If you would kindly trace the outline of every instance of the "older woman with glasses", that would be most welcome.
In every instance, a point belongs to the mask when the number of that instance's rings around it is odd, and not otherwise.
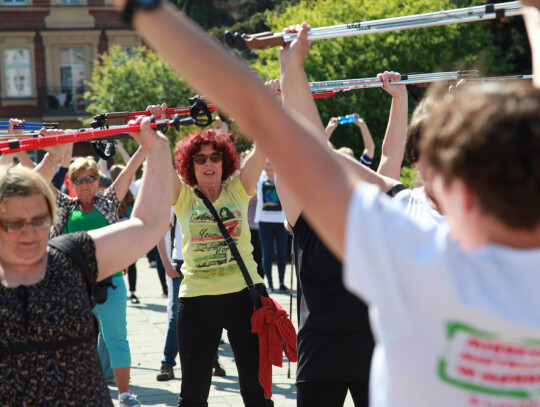
[[[273,406],[273,401],[264,398],[263,390],[258,380],[258,337],[251,333],[251,318],[253,307],[243,275],[213,217],[195,191],[199,190],[210,200],[236,244],[253,282],[264,292],[264,285],[253,260],[247,212],[249,200],[255,193],[255,188],[265,163],[265,156],[255,147],[252,152],[244,161],[239,171],[240,162],[232,141],[232,135],[218,130],[211,129],[191,134],[177,144],[175,152],[175,163],[180,175],[173,174],[173,206],[183,233],[182,250],[184,261],[181,270],[184,277],[180,287],[177,328],[182,375],[181,391],[178,405],[182,407],[205,406],[208,398],[215,357],[223,329],[227,330],[238,371],[242,398],[246,406],[258,407]],[[165,104],[148,107],[149,111],[158,119],[166,108]]]
[[[141,146],[128,163],[126,167],[109,188],[99,192],[99,184],[100,178],[97,164],[93,157],[79,157],[69,166],[68,177],[76,194],[76,198],[72,198],[55,189],[58,217],[53,226],[51,237],[69,233],[98,229],[119,221],[118,208],[126,194],[134,174],[145,158],[146,152]],[[109,285],[107,301],[102,304],[97,304],[93,310],[99,322],[100,330],[98,341],[98,348],[103,368],[108,376],[112,366],[120,397],[120,405],[139,405],[137,400],[129,393],[129,374],[131,362],[130,350],[127,335],[126,309],[127,293],[122,271],[116,271],[104,284]]]
[[[23,167],[11,167],[0,173],[0,327],[0,380],[2,387],[0,394],[0,405],[21,406],[27,405],[72,406],[113,406],[100,366],[93,333],[91,304],[85,279],[77,261],[53,247],[48,247],[49,229],[57,215],[54,195],[45,180],[33,171]],[[141,132],[133,135],[148,154],[148,170],[144,175],[139,201],[135,207],[130,220],[90,231],[71,235],[67,238],[76,243],[88,268],[91,283],[102,280],[127,266],[146,253],[166,231],[168,223],[168,203],[171,198],[170,182],[164,182],[161,175],[171,171],[171,158],[167,140],[150,129],[149,120],[145,119]],[[37,169],[47,175],[53,172],[54,155],[49,155],[50,162],[40,164]],[[84,170],[72,178],[94,176]],[[84,203],[77,202],[74,206],[85,208]]]

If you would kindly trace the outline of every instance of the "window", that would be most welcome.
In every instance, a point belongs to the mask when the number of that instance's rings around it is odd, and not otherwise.
[[[62,5],[82,5],[82,0],[58,0],[57,4]]]
[[[28,1],[24,0],[3,0],[1,1],[2,5],[11,6],[15,6],[26,5]]]
[[[78,108],[79,104],[84,104],[83,93],[84,95],[84,82],[86,78],[86,71],[85,52],[84,48],[62,48],[59,50],[60,70],[61,94],[65,100],[61,101],[61,102],[65,107]]]
[[[5,49],[4,54],[5,80],[6,86],[6,96],[9,98],[17,98],[32,97],[32,75],[30,50],[26,49]]]

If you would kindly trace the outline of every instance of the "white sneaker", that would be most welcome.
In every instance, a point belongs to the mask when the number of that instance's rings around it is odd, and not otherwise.
[[[137,400],[137,396],[133,394],[129,394],[124,398],[119,398],[119,406],[122,407],[141,406],[141,403]]]

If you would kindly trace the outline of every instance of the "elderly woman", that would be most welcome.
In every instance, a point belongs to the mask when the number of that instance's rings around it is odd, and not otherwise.
[[[69,166],[68,177],[76,194],[76,198],[72,198],[55,189],[58,216],[52,228],[51,237],[64,234],[97,229],[118,222],[118,207],[128,191],[133,175],[146,156],[146,152],[141,146],[128,163],[124,170],[110,187],[98,193],[100,178],[97,164],[93,157],[79,157]],[[129,343],[127,339],[126,307],[127,293],[122,271],[117,271],[111,278],[109,282],[113,286],[108,288],[108,297],[105,303],[96,305],[94,312],[99,322],[100,330],[98,341],[98,347],[103,366],[110,366],[107,359],[109,355],[117,385],[120,399],[120,405],[138,405],[137,399],[129,393],[129,374],[131,362]]]
[[[2,387],[0,394],[0,405],[113,406],[100,366],[92,329],[92,312],[85,279],[76,261],[57,249],[48,247],[49,229],[57,215],[54,197],[47,182],[27,168],[11,167],[0,176],[0,327],[0,380]],[[170,183],[163,181],[161,175],[171,171],[169,146],[166,139],[152,131],[147,120],[143,124],[141,132],[133,135],[148,153],[148,170],[144,176],[141,195],[130,220],[102,228],[69,236],[79,247],[88,265],[92,283],[102,280],[132,263],[150,249],[166,231],[168,223],[168,204],[171,192]],[[55,156],[51,154],[48,162],[40,164],[38,169],[48,174],[54,171],[53,164]],[[164,200],[155,200],[154,196],[161,196]]]
[[[246,158],[240,171],[235,175],[239,167],[239,159],[231,139],[233,135],[211,129],[192,134],[177,144],[175,152],[175,162],[180,175],[173,175],[173,205],[183,234],[182,251],[184,262],[181,269],[184,279],[181,283],[177,326],[182,376],[182,385],[178,405],[182,407],[203,406],[207,403],[215,357],[223,329],[227,330],[239,374],[241,393],[246,406],[260,407],[273,405],[272,401],[264,398],[263,390],[258,380],[258,337],[251,333],[251,318],[253,307],[244,278],[221,233],[209,210],[195,192],[196,188],[211,201],[234,240],[253,281],[263,291],[265,286],[257,272],[257,265],[253,259],[247,212],[249,199],[255,194],[255,188],[265,162],[265,157],[257,148]],[[155,117],[159,118],[166,105],[148,107]]]

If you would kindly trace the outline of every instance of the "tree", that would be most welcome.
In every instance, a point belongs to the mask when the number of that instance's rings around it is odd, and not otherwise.
[[[488,25],[484,22],[416,29],[320,41],[313,42],[310,53],[304,66],[310,81],[320,81],[372,77],[385,70],[394,70],[402,73],[421,72],[436,72],[463,69],[481,69],[483,74],[522,73],[522,67],[517,67],[511,58],[500,58],[505,52],[494,45],[492,35],[493,25]],[[305,21],[316,27],[424,13],[471,6],[471,1],[453,0],[422,0],[414,1],[392,0],[369,1],[347,0],[320,0],[316,2],[304,1],[297,5],[288,8],[281,14],[268,12],[268,26],[276,32],[293,23]],[[380,89],[357,90],[350,98],[336,99],[322,99],[317,102],[322,119],[326,123],[331,116],[337,116],[355,112],[360,114],[369,125],[377,145],[382,143],[391,99]],[[278,49],[257,51],[258,58],[250,65],[265,79],[279,78]],[[333,145],[351,147],[358,156],[363,148],[360,135],[355,126],[340,126],[332,138]],[[415,107],[411,102],[409,111]]]
[[[189,106],[189,99],[193,93],[162,58],[144,47],[132,48],[129,52],[125,52],[120,46],[112,46],[108,52],[102,55],[100,60],[95,62],[91,79],[87,84],[88,90],[84,96],[88,102],[87,112],[92,115],[109,112],[138,111],[144,111],[148,105],[166,102],[171,107]],[[133,140],[126,145],[129,152],[133,153],[137,147],[137,143]],[[179,134],[170,130],[167,134],[172,144]],[[190,126],[181,130],[180,134],[184,135],[198,127]]]

